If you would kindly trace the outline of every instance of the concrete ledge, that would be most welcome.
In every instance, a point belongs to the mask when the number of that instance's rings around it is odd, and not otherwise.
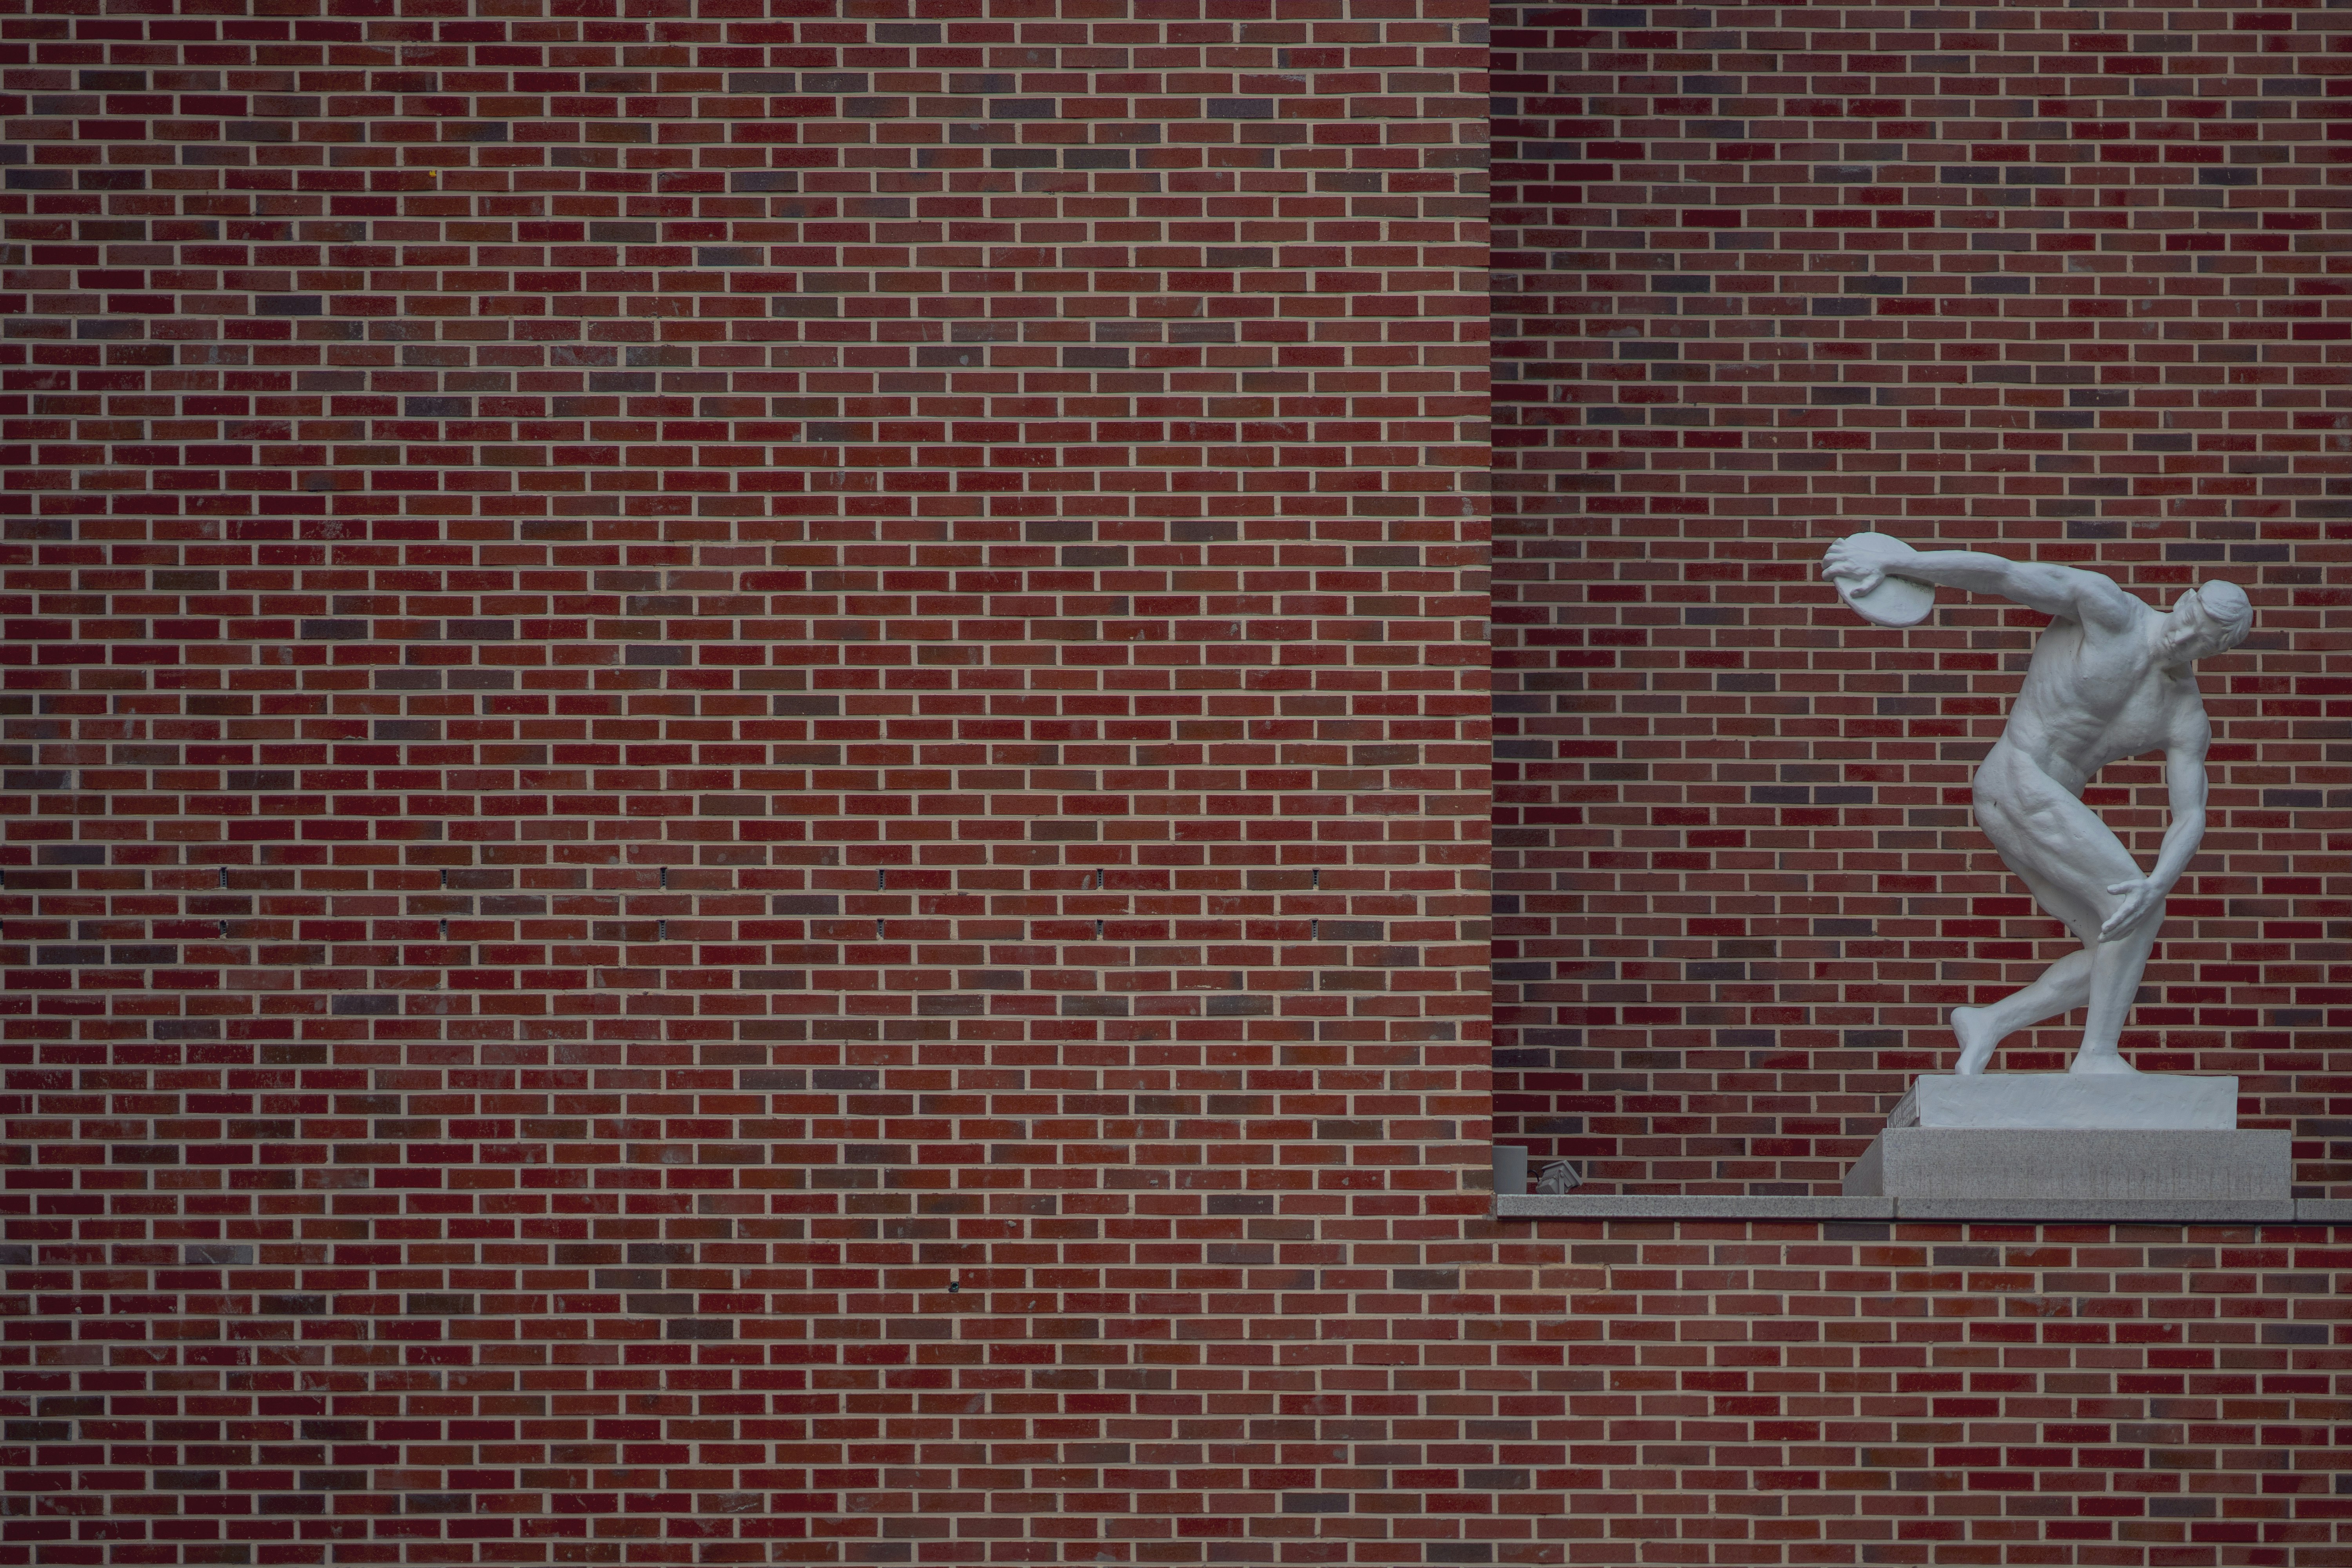
[[[1490,1216],[1503,1220],[1580,1219],[1865,1221],[1874,1220],[2179,1224],[2352,1224],[2352,1200],[1953,1199],[1653,1194],[1654,1195],[1504,1195],[1496,1199]]]
[[[1896,1216],[1895,1200],[1880,1197],[1825,1197],[1726,1194],[1717,1196],[1654,1195],[1612,1195],[1570,1194],[1498,1197],[1496,1218],[1579,1217],[1640,1218],[1853,1219],[1890,1219]]]

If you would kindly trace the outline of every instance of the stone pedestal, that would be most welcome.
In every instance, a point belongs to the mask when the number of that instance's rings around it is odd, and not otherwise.
[[[2150,1074],[2084,1076],[2061,1074],[1928,1075],[1919,1078],[1887,1118],[1889,1129],[1906,1126],[1992,1129],[2227,1130],[2236,1128],[2237,1078]]]
[[[2235,1127],[2236,1079],[2148,1075],[2105,1077],[2044,1075],[1930,1076],[1920,1079],[1890,1116],[1887,1128],[1849,1171],[1843,1186],[1844,1195],[2001,1208],[2062,1202],[2230,1205],[2291,1205],[2290,1136],[2286,1131],[2239,1131]]]
[[[1842,1186],[1845,1195],[1967,1201],[2044,1199],[2287,1202],[2292,1196],[2287,1131],[1888,1128],[1851,1168]]]

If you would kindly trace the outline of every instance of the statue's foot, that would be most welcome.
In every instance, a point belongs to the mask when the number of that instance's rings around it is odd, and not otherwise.
[[[2133,1075],[2137,1071],[2113,1048],[2103,1051],[2080,1050],[2070,1065],[2068,1073],[2078,1075]]]
[[[1960,1075],[1972,1076],[1982,1074],[2001,1036],[1988,1025],[1985,1016],[1991,1009],[1966,1006],[1953,1008],[1949,1017],[1950,1026],[1961,1047],[1961,1053],[1954,1071]]]

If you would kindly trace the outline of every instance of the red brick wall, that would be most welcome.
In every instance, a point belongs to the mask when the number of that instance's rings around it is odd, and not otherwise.
[[[2177,892],[2125,1047],[2143,1067],[2241,1075],[2243,1125],[2294,1129],[2299,1194],[2347,1193],[2344,843],[2352,734],[2340,703],[2352,499],[2343,121],[2346,12],[2302,5],[2182,9],[1510,8],[1498,13],[1496,175],[1498,1111],[1508,1137],[1589,1163],[1598,1189],[1829,1192],[1910,1077],[1954,1059],[1945,1013],[2015,987],[2072,944],[2000,865],[1968,815],[1970,771],[1997,733],[2041,616],[1953,592],[1913,631],[1871,628],[1838,606],[1814,565],[1828,540],[1860,529],[2096,568],[2155,601],[2208,575],[2240,582],[2256,605],[2256,635],[2201,678],[2217,735],[2205,851]],[[2166,820],[2157,763],[2110,768],[2087,798],[2150,861]],[[2011,1043],[1999,1066],[2057,1069],[2074,1032],[2053,1025]]]
[[[1476,1487],[1444,1401],[1454,1237],[1484,1204],[1486,1044],[1483,473],[1482,12],[1436,0],[1392,6],[704,5],[50,8],[5,19],[5,794],[0,923],[7,1112],[5,1562],[1206,1562],[1454,1542]]]
[[[1479,472],[1478,12],[924,7],[919,17],[400,6],[374,16],[44,14],[0,19],[7,132],[0,671],[1,1048],[0,1561],[14,1563],[2341,1563],[2339,1256],[2318,1231],[1491,1226],[1478,1216],[1486,1110]],[[1513,492],[1521,565],[1582,538]],[[1811,616],[1793,545],[1770,589]]]
[[[1548,1224],[1532,1245],[1501,1248],[1498,1267],[1470,1280],[1507,1314],[1494,1322],[1505,1458],[1530,1489],[1496,1511],[1493,1562],[1584,1564],[2068,1564],[2168,1568],[2263,1564],[2318,1568],[2352,1560],[2344,1434],[2350,1254],[2323,1228],[1599,1223]]]

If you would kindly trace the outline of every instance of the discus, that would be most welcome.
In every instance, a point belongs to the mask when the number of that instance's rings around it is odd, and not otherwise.
[[[1864,595],[1853,593],[1850,585],[1861,579],[1832,576],[1832,581],[1844,602],[1865,620],[1885,626],[1899,627],[1913,626],[1926,619],[1934,606],[1934,587],[1929,584],[1888,574]],[[1848,537],[1901,546],[1901,542],[1883,533],[1868,532]]]

